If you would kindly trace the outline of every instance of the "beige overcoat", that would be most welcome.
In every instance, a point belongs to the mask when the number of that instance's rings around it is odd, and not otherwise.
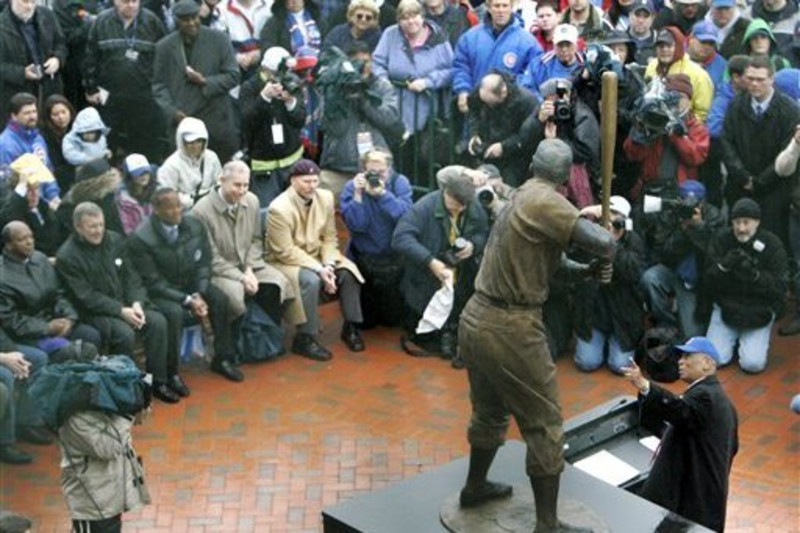
[[[197,202],[190,212],[203,223],[208,232],[212,254],[212,283],[223,291],[229,299],[236,317],[245,313],[244,287],[240,280],[247,266],[251,267],[260,283],[269,283],[279,285],[281,292],[281,301],[288,303],[284,316],[289,323],[296,323],[299,318],[295,311],[291,311],[293,304],[286,300],[298,300],[297,295],[287,277],[263,260],[263,239],[259,214],[259,203],[257,197],[249,191],[240,201],[235,220],[229,213],[228,205],[219,194],[219,188],[215,188],[207,195]]]
[[[288,277],[296,294],[300,294],[299,279],[299,271],[301,267],[317,270],[323,265],[331,264],[338,268],[346,268],[363,284],[364,279],[356,265],[342,254],[339,249],[335,223],[334,199],[330,190],[316,189],[310,205],[290,187],[272,201],[268,210],[265,244],[265,256],[268,263],[274,266]]]

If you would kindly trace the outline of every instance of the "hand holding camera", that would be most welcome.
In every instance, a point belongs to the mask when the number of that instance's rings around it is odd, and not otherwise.
[[[740,248],[735,248],[728,251],[719,263],[719,267],[724,271],[733,272],[741,268],[744,263],[750,261],[748,254]]]
[[[364,178],[366,181],[366,193],[372,196],[380,196],[385,193],[385,189],[381,173],[373,170],[367,170]]]
[[[468,146],[468,150],[471,155],[482,158],[486,149],[485,145],[479,136],[473,136],[469,141]]]
[[[441,260],[446,266],[454,267],[471,256],[474,250],[474,245],[468,240],[462,237],[458,237],[448,249],[441,253]]]

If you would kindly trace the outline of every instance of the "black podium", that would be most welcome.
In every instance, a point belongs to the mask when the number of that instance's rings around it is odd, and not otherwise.
[[[614,533],[640,533],[656,531],[667,533],[687,532],[696,533],[709,531],[635,495],[628,491],[646,479],[652,453],[639,442],[638,405],[635,397],[627,396],[617,398],[565,422],[567,464],[561,482],[561,497],[580,501],[602,517]],[[324,533],[436,533],[447,531],[438,520],[442,503],[460,489],[466,477],[468,458],[464,457],[430,471],[342,503],[322,509]],[[570,464],[595,454],[600,450],[606,450],[620,457],[641,472],[618,488],[581,471]],[[526,447],[521,441],[508,441],[499,451],[490,472],[491,479],[513,484],[527,484],[528,480],[524,470]]]

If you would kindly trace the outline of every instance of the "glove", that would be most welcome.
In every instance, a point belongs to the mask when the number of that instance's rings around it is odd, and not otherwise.
[[[593,259],[589,264],[586,272],[587,272],[589,278],[594,279],[604,284],[610,283],[613,275],[613,264],[606,260],[602,259]]]
[[[759,273],[755,260],[744,252],[741,253],[745,256],[744,257],[737,267],[733,271],[736,278],[744,282],[751,282],[757,280]]]
[[[748,259],[746,252],[739,248],[734,248],[736,249],[729,250],[718,264],[721,269],[728,272],[734,271],[738,268],[740,264]]]

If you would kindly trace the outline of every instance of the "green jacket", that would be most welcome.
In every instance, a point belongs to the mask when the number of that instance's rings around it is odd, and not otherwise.
[[[769,55],[776,72],[785,68],[791,68],[791,63],[784,57],[778,53],[778,45],[773,32],[768,23],[764,19],[756,18],[750,22],[744,34],[742,45],[742,52],[747,55],[752,55],[750,50],[749,43],[750,38],[757,32],[766,32],[770,40],[770,44]]]

